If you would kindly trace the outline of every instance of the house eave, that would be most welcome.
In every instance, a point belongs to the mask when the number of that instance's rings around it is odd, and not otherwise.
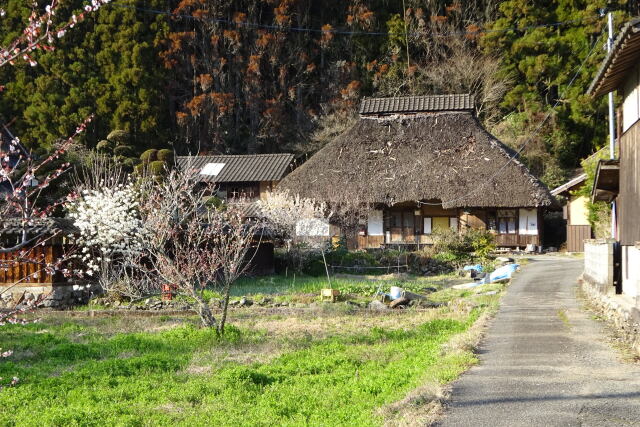
[[[587,91],[588,94],[594,97],[598,97],[613,91],[620,87],[627,74],[632,68],[636,66],[640,57],[640,18],[635,18],[627,23],[621,30],[611,50],[601,65]]]

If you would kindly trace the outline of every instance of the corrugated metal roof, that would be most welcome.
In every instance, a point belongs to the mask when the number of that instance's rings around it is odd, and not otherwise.
[[[573,187],[582,183],[586,180],[587,176],[585,172],[572,179],[566,183],[550,191],[552,195],[556,196],[565,192],[569,190]]]
[[[470,111],[474,110],[474,100],[473,95],[467,94],[450,94],[448,95],[435,95],[382,98],[366,98],[362,100],[359,112],[362,115],[388,114],[397,113],[407,113],[449,111]]]
[[[593,96],[600,96],[615,90],[620,87],[628,72],[637,65],[640,58],[640,18],[635,18],[627,23],[620,31],[611,51],[604,60],[599,69],[587,92],[589,94]]]
[[[277,154],[235,155],[195,156],[177,156],[177,163],[180,168],[191,170],[198,174],[208,164],[225,164],[217,175],[200,175],[202,181],[209,182],[245,182],[276,181],[280,180],[289,172],[289,168],[294,158],[293,154],[285,153]]]

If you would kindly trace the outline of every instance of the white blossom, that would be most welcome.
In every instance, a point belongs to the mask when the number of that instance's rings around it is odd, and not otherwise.
[[[135,189],[131,183],[124,186],[117,186],[113,188],[104,187],[98,190],[92,190],[84,191],[79,199],[74,202],[70,209],[70,216],[80,231],[78,242],[82,247],[80,257],[87,267],[86,274],[90,276],[97,272],[100,268],[99,263],[109,263],[115,258],[137,254],[143,250],[142,227],[138,212],[138,204]]]

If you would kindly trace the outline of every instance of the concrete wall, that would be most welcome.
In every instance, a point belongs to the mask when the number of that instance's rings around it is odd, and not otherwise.
[[[622,252],[622,286],[623,294],[633,298],[640,299],[640,245],[634,246],[622,246],[621,250]]]
[[[590,284],[587,280],[583,280],[582,286],[582,290],[589,300],[591,308],[599,312],[617,331],[617,335],[621,338],[640,355],[640,311],[634,298],[631,298],[625,295],[608,294],[604,294],[594,285]]]
[[[582,290],[588,298],[592,308],[600,312],[607,321],[616,329],[618,336],[631,346],[640,355],[640,299],[638,295],[638,286],[640,274],[640,250],[636,247],[622,246],[622,262],[623,294],[615,294],[613,283],[613,240],[611,239],[585,240],[585,269],[582,282]]]
[[[592,239],[585,241],[584,260],[584,279],[594,285],[603,293],[608,293],[614,291],[613,285],[614,281],[613,266],[613,245],[615,241],[612,239]]]

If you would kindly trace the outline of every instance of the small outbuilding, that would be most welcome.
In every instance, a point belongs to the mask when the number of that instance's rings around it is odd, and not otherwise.
[[[589,200],[586,196],[576,194],[577,190],[584,186],[587,179],[586,173],[582,173],[560,186],[552,190],[551,194],[555,196],[560,196],[566,199],[566,203],[563,207],[563,217],[566,221],[566,248],[568,252],[584,252],[584,241],[593,238],[593,232],[589,220],[587,204]]]
[[[206,184],[215,184],[217,196],[224,200],[232,200],[237,197],[246,200],[257,200],[263,198],[268,191],[272,191],[278,183],[282,179],[292,170],[294,157],[291,153],[276,153],[274,154],[232,155],[191,156],[177,156],[177,164],[181,169],[192,171],[197,175],[200,182]]]
[[[360,248],[374,248],[389,244],[419,245],[432,243],[431,233],[440,228],[462,231],[469,228],[486,229],[495,233],[497,246],[515,248],[541,244],[543,209],[556,203],[549,191],[517,158],[517,154],[486,131],[475,116],[473,96],[466,94],[451,95],[417,96],[386,98],[367,98],[362,101],[359,120],[348,130],[320,150],[307,161],[282,180],[279,187],[302,197],[325,201],[331,204],[354,203],[369,211],[359,230],[356,243],[351,245]]]
[[[22,233],[26,232],[27,238],[31,243],[14,251],[0,253],[0,306],[10,306],[23,300],[35,300],[46,297],[45,306],[60,306],[70,304],[87,295],[79,291],[60,271],[64,268],[71,268],[66,256],[66,251],[69,245],[68,235],[76,235],[80,232],[70,219],[62,218],[51,218],[33,218],[24,226],[21,218],[0,218],[0,247],[10,248],[22,241]],[[51,267],[58,264],[58,268]]]

